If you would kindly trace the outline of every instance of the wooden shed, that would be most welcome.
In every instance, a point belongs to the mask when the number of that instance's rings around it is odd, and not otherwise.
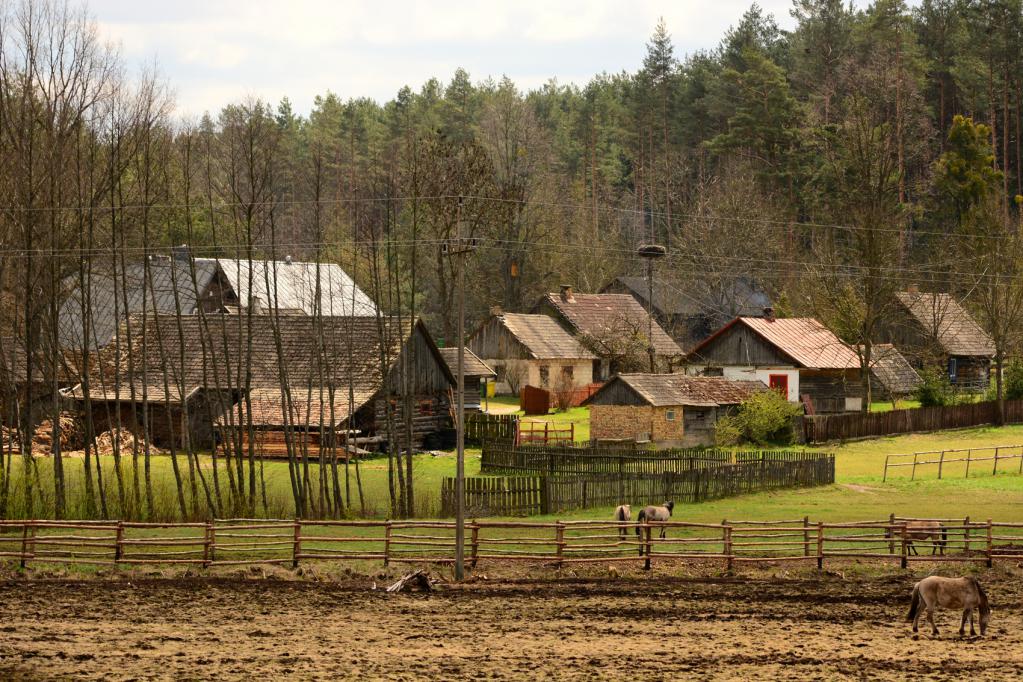
[[[621,440],[653,443],[657,445],[687,447],[714,444],[714,426],[719,417],[733,409],[753,393],[769,389],[761,381],[739,381],[716,377],[696,377],[679,374],[619,374],[583,403],[590,407],[590,433],[593,440]]]
[[[763,317],[738,317],[720,329],[686,355],[687,374],[714,375],[734,379],[758,380],[785,394],[790,402],[802,402],[810,414],[833,413],[861,410],[863,397],[859,358],[855,351],[814,318],[778,318],[768,309]]]
[[[946,293],[924,293],[913,288],[895,294],[896,303],[895,310],[881,330],[880,340],[894,344],[914,368],[939,367],[946,371],[952,384],[969,390],[984,391],[989,387],[991,362],[995,352],[994,342],[969,313],[954,297]]]
[[[923,382],[919,374],[893,344],[873,344],[871,348],[870,377],[872,397],[893,400],[910,396],[920,387]]]
[[[482,398],[486,389],[487,382],[496,378],[497,373],[469,349],[465,347],[463,356],[464,392],[464,403],[466,411],[477,411],[481,409]],[[458,348],[445,347],[438,349],[452,375],[457,379],[457,362]]]
[[[283,444],[299,433],[320,438],[352,429],[373,442],[383,442],[392,436],[386,427],[388,414],[392,415],[393,435],[404,445],[403,414],[407,397],[411,398],[414,445],[420,445],[425,437],[451,428],[450,398],[455,380],[422,322],[365,316],[319,318],[300,316],[206,314],[202,316],[152,315],[146,319],[145,345],[141,339],[142,319],[135,319],[132,351],[120,359],[118,377],[113,372],[114,363],[107,362],[92,380],[89,398],[96,424],[110,418],[110,405],[119,405],[122,422],[133,416],[139,421],[144,410],[161,409],[167,414],[150,419],[150,424],[168,422],[169,432],[151,434],[157,445],[182,444],[187,436],[195,449],[208,449],[220,438],[240,442],[256,432],[263,442]],[[85,405],[84,387],[78,386],[69,394]],[[190,401],[201,398],[203,408],[194,412]],[[187,428],[173,415],[188,415]]]
[[[498,393],[516,395],[525,386],[530,385],[550,390],[557,390],[569,383],[573,389],[585,387],[593,382],[593,369],[598,357],[585,348],[549,315],[505,313],[491,316],[468,340],[468,348],[496,372],[496,389]]]

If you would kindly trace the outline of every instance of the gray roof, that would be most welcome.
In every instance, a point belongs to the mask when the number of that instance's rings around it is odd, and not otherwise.
[[[584,347],[553,318],[543,314],[528,314],[506,313],[498,317],[501,323],[527,350],[536,359],[596,359],[595,355]]]
[[[896,298],[916,321],[928,336],[933,336],[948,355],[991,357],[995,352],[994,342],[955,298],[946,293],[920,293],[903,291],[896,293]]]
[[[767,390],[767,386],[760,381],[731,380],[719,377],[699,377],[680,374],[660,374],[638,373],[634,374],[619,374],[583,403],[586,404],[615,404],[612,399],[603,397],[615,395],[615,383],[623,384],[646,403],[654,407],[687,406],[714,407],[725,405],[737,405],[754,393]]]
[[[751,278],[743,276],[717,281],[694,281],[685,286],[676,286],[662,279],[654,278],[653,287],[653,308],[661,314],[682,316],[706,315],[723,323],[734,317],[759,315],[770,303],[769,297]],[[646,276],[620,276],[615,281],[629,291],[644,307],[650,292]],[[605,287],[605,291],[614,287],[613,283]]]
[[[467,377],[496,377],[496,372],[468,348],[464,348],[464,354],[463,358],[464,366],[464,375]],[[446,347],[438,349],[441,355],[452,374],[456,376],[458,351],[457,347]]]
[[[60,334],[62,347],[82,349],[84,340],[89,348],[101,348],[111,340],[120,325],[131,315],[146,312],[196,314],[198,298],[212,295],[211,286],[219,280],[226,286],[222,297],[211,302],[214,307],[227,303],[248,307],[250,280],[252,297],[269,309],[278,301],[280,310],[321,316],[375,315],[375,305],[339,265],[320,262],[318,279],[316,263],[276,261],[251,261],[236,259],[189,258],[158,256],[149,260],[150,286],[145,281],[146,264],[140,262],[127,264],[124,273],[94,272],[90,278],[88,307],[91,312],[87,340],[82,315],[82,292],[77,275],[66,278],[64,284],[66,295],[60,314]],[[316,294],[317,278],[320,283],[319,298]],[[193,283],[192,263],[196,279]]]
[[[890,395],[907,395],[914,392],[923,382],[922,378],[901,353],[891,344],[873,344],[871,351],[871,371],[873,378],[881,384]]]

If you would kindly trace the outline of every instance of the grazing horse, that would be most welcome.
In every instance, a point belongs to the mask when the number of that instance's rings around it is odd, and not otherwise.
[[[908,521],[906,525],[907,551],[917,555],[919,554],[914,545],[914,541],[932,540],[932,555],[938,552],[943,556],[947,542],[947,529],[940,523],[936,521]]]
[[[991,612],[987,597],[979,582],[973,577],[950,578],[938,576],[930,576],[916,583],[913,590],[910,610],[906,620],[913,622],[913,632],[918,632],[918,622],[923,606],[927,611],[927,617],[932,627],[932,635],[938,635],[938,630],[934,623],[933,614],[936,607],[942,607],[962,610],[962,618],[959,633],[963,637],[967,618],[970,623],[970,633],[973,637],[976,633],[974,628],[973,609],[978,608],[980,615],[979,619],[981,636],[985,634]]]
[[[637,518],[637,522],[642,523],[646,521],[668,521],[671,517],[674,505],[673,501],[668,501],[662,506],[648,506],[639,511]],[[666,527],[661,527],[659,537],[663,540],[666,536]],[[637,537],[641,533],[640,529],[637,525],[636,530]],[[643,546],[641,545],[639,551],[641,557],[643,554]]]
[[[622,523],[631,521],[631,506],[627,504],[617,506],[614,516],[615,521]],[[623,539],[627,537],[627,529],[623,526],[619,525],[619,536]]]

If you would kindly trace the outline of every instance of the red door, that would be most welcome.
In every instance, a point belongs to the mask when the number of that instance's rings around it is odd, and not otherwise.
[[[769,387],[774,390],[778,391],[781,395],[787,399],[788,395],[788,376],[784,374],[771,374],[769,377]]]

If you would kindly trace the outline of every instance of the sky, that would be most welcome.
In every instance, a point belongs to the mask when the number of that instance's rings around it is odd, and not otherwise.
[[[646,44],[659,18],[664,17],[678,56],[716,46],[730,25],[735,25],[753,0],[494,0],[471,2],[436,0],[417,2],[398,0],[178,0],[172,3],[129,0],[90,0],[88,5],[103,38],[117,45],[129,66],[138,69],[154,66],[174,91],[177,116],[194,117],[251,96],[275,102],[287,95],[297,113],[308,114],[316,96],[331,91],[342,97],[369,97],[382,102],[392,98],[404,84],[416,90],[432,76],[447,82],[458,67],[466,69],[475,82],[507,75],[522,89],[532,89],[555,77],[559,83],[583,84],[601,72],[635,71],[641,65]],[[792,28],[791,0],[758,0],[783,28]]]

